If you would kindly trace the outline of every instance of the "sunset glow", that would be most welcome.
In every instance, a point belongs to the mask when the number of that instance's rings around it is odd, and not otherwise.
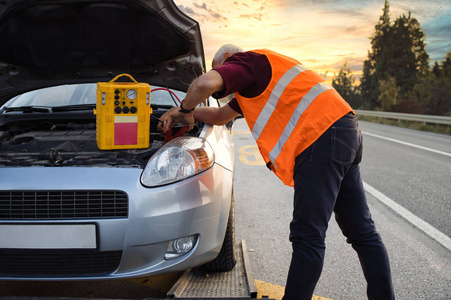
[[[384,0],[374,1],[318,0],[190,0],[175,0],[181,10],[200,23],[208,70],[215,52],[222,44],[231,43],[241,46],[245,50],[267,48],[295,58],[308,67],[323,75],[327,73],[331,78],[347,61],[354,74],[359,75],[363,66],[363,62],[367,57],[368,50],[371,50],[370,39],[374,32],[374,27],[382,14]],[[426,35],[427,51],[430,57],[430,66],[436,61],[444,61],[447,52],[451,49],[451,1],[429,1],[407,0],[405,1],[390,1],[390,16],[392,22],[401,15],[411,11],[413,17],[419,21]]]

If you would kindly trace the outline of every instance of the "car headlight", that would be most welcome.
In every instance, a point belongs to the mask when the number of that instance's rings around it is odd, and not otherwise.
[[[203,138],[191,137],[181,137],[172,140],[163,146],[151,157],[144,170],[141,177],[141,182],[144,186],[151,187],[172,183],[190,177],[206,170],[212,166],[214,162],[214,154],[213,150],[207,141]]]

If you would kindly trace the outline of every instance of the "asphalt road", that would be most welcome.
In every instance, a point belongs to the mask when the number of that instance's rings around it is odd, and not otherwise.
[[[451,232],[450,220],[451,204],[451,140],[449,136],[439,135],[364,122],[360,122],[360,127],[364,134],[364,157],[361,167],[363,181],[428,224],[449,238]],[[252,268],[255,279],[284,286],[291,257],[291,246],[288,239],[292,208],[292,189],[283,185],[261,162],[253,139],[244,121],[239,119],[233,126],[236,158],[235,189],[235,198],[237,239],[246,239]],[[373,218],[388,250],[391,263],[395,292],[398,299],[451,299],[451,251],[425,233],[368,192],[367,197]],[[366,299],[366,284],[355,252],[346,242],[333,217],[327,233],[326,244],[326,257],[322,275],[315,291],[315,295],[335,299]]]
[[[369,123],[361,121],[360,126],[364,134],[364,157],[361,167],[364,182],[420,219],[425,221],[449,240],[451,232],[450,220],[451,190],[451,137]],[[291,257],[291,246],[288,239],[292,208],[293,189],[282,184],[264,165],[245,121],[238,119],[233,128],[236,155],[235,194],[236,240],[245,239],[254,277],[258,280],[284,286]],[[422,299],[451,300],[451,251],[405,218],[368,192],[367,197],[373,218],[389,252],[396,296],[398,300]],[[161,278],[145,278],[133,281],[84,282],[0,282],[0,298],[15,296],[44,297],[57,297],[133,298],[164,297],[165,293],[177,278],[169,276]],[[327,234],[326,243],[327,247],[323,272],[315,291],[316,295],[337,300],[366,299],[366,285],[356,254],[346,242],[332,217]]]
[[[366,182],[392,199],[419,217],[450,237],[451,233],[451,220],[450,216],[451,210],[451,137],[449,136],[417,131],[365,122],[361,122],[360,127],[364,134],[364,143],[365,158],[362,164],[362,176]],[[445,153],[432,152],[432,150],[437,150]],[[398,142],[405,142],[412,145],[401,144]],[[387,140],[382,138],[389,138],[394,140]]]

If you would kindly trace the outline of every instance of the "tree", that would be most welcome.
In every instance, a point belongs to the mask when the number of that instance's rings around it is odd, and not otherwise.
[[[438,78],[442,77],[444,74],[443,75],[443,70],[440,66],[437,61],[434,64],[433,69],[432,67],[432,72],[435,77]]]
[[[435,63],[433,68],[429,75],[416,84],[410,94],[410,96],[421,108],[425,114],[438,115],[444,115],[451,116],[451,51],[447,52],[446,60],[441,63],[441,65]]]
[[[372,109],[379,107],[380,105],[378,100],[379,96],[379,79],[389,79],[384,77],[383,70],[387,68],[388,51],[387,46],[391,44],[389,40],[390,19],[389,14],[389,1],[385,0],[383,11],[383,15],[379,18],[379,22],[375,25],[375,32],[371,40],[372,51],[368,51],[368,59],[364,61],[363,70],[363,75],[361,79],[361,92],[365,108]]]
[[[375,27],[375,32],[371,40],[372,50],[368,52],[368,59],[364,61],[363,70],[363,75],[361,81],[361,93],[365,103],[365,107],[371,109],[379,109],[383,107],[387,110],[387,103],[382,105],[380,94],[382,84],[386,89],[388,82],[396,82],[397,88],[397,95],[401,100],[407,96],[413,88],[422,78],[427,76],[429,72],[429,57],[425,49],[425,36],[418,21],[409,14],[401,16],[391,25],[389,15],[389,1],[385,0],[383,13]]]
[[[390,33],[393,44],[390,48],[387,70],[385,70],[386,76],[393,77],[396,81],[399,91],[400,97],[406,97],[408,93],[420,79],[427,76],[428,72],[429,57],[425,50],[426,43],[424,42],[425,36],[418,21],[411,17],[410,11],[408,16],[403,15],[396,19],[393,25],[390,29]]]
[[[358,87],[354,85],[355,81],[351,70],[346,60],[344,66],[340,70],[338,76],[333,79],[332,85],[337,91],[352,107],[356,109],[361,106],[361,99]]]
[[[381,106],[382,110],[387,111],[391,111],[393,108],[397,103],[398,93],[398,89],[396,81],[393,77],[388,80],[380,80],[379,85],[380,94],[378,99],[381,104]]]
[[[451,76],[451,52],[450,50],[447,54],[445,61],[444,60],[442,64],[443,76],[448,77],[449,80]]]

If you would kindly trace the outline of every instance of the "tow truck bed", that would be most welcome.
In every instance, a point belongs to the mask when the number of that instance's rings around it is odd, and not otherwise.
[[[232,271],[220,273],[207,273],[199,269],[191,269],[186,271],[180,278],[168,293],[169,298],[185,300],[192,299],[248,299],[257,297],[257,291],[251,271],[245,242],[243,239],[237,246],[237,263],[235,267]]]

